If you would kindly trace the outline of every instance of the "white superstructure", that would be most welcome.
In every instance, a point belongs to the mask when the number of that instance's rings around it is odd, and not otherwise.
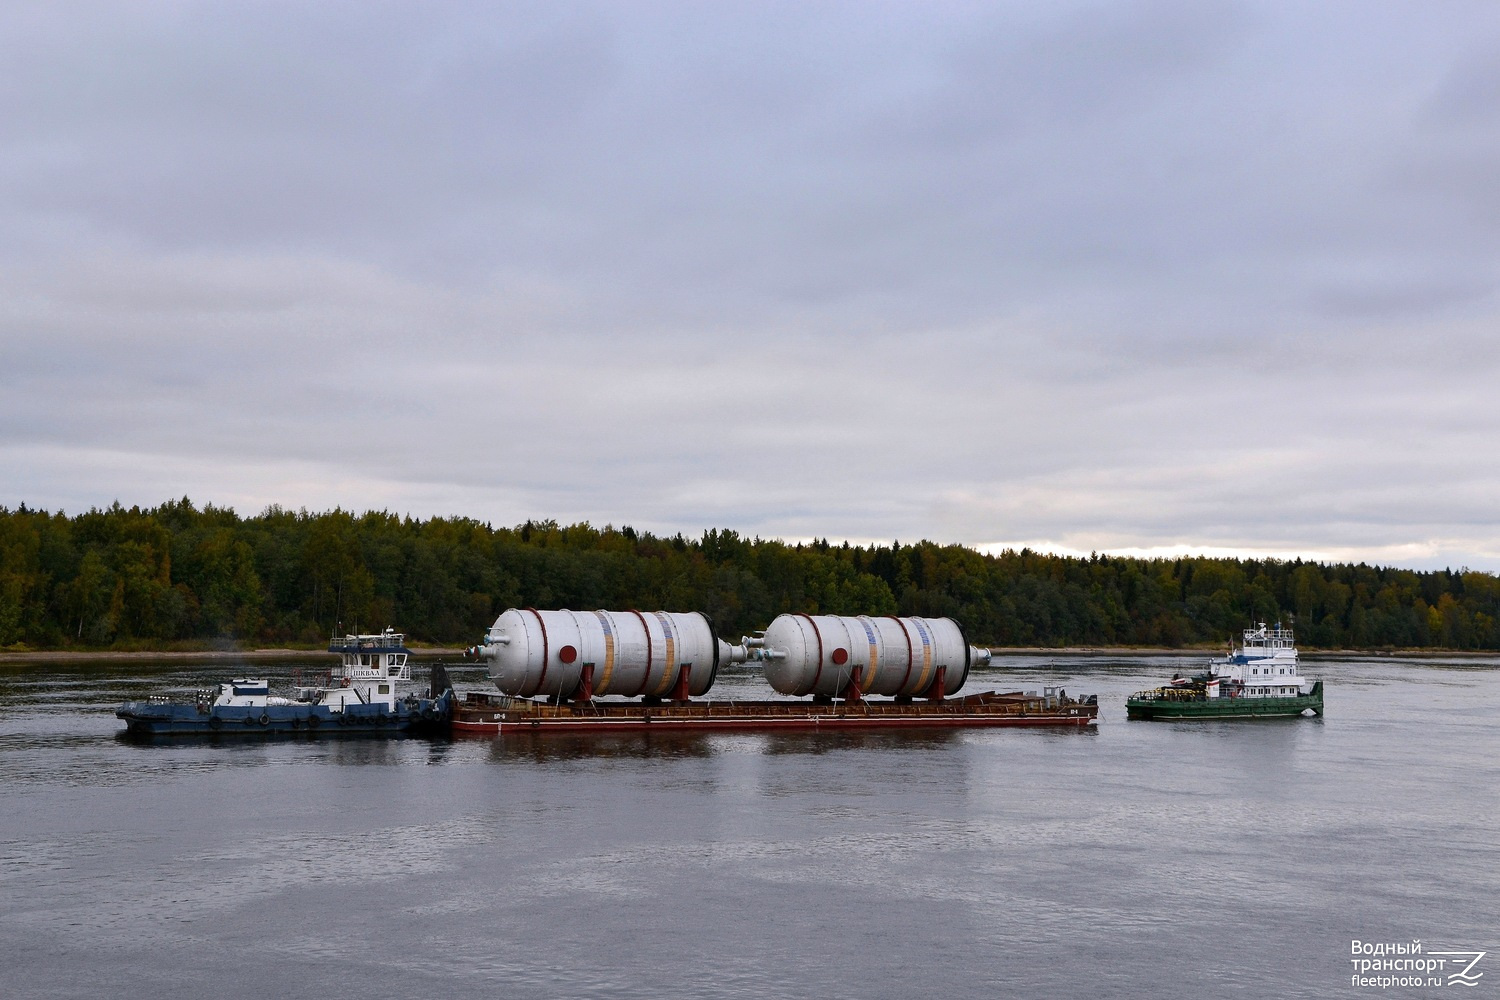
[[[387,627],[382,633],[350,635],[330,643],[329,651],[340,654],[340,665],[331,671],[328,687],[304,689],[304,696],[337,712],[351,704],[382,705],[393,712],[398,698],[406,696],[410,691],[397,692],[400,682],[411,683],[410,652],[404,644],[404,634]]]
[[[296,699],[272,695],[268,678],[237,678],[219,685],[217,691],[200,692],[196,701],[207,710],[214,708],[260,708],[301,704],[321,705],[340,713],[348,705],[378,705],[393,713],[398,698],[410,698],[410,689],[398,693],[398,682],[411,682],[410,652],[404,645],[404,635],[389,628],[378,634],[349,635],[330,644],[329,651],[341,654],[340,664],[330,671],[327,686],[298,686]]]
[[[269,691],[269,680],[262,678],[236,678],[229,682],[220,684],[217,694],[211,703],[211,707],[263,707],[273,705],[288,705],[293,704],[292,700],[284,697],[272,696]]]
[[[1209,661],[1208,697],[1229,696],[1231,689],[1239,697],[1287,697],[1310,693],[1314,682],[1299,676],[1298,657],[1292,630],[1278,623],[1270,628],[1263,622],[1256,627],[1244,630],[1242,646],[1238,649],[1231,648],[1228,657]]]

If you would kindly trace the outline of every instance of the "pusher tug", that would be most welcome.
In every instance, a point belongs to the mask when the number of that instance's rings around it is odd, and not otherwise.
[[[404,645],[404,635],[389,628],[378,634],[347,635],[330,643],[329,652],[340,654],[340,665],[330,671],[326,686],[298,687],[293,697],[271,695],[267,678],[239,678],[220,684],[217,690],[201,691],[192,702],[173,701],[163,696],[123,704],[115,714],[126,723],[127,736],[257,736],[290,734],[347,735],[412,735],[446,732],[452,715],[453,695],[443,666],[434,664],[429,692],[423,697],[411,679],[410,650]]]
[[[1206,673],[1191,677],[1176,677],[1166,686],[1133,694],[1127,701],[1127,719],[1216,719],[1299,716],[1309,712],[1319,717],[1323,714],[1323,683],[1300,677],[1292,630],[1279,624],[1270,629],[1262,622],[1258,627],[1244,630],[1242,646],[1223,659],[1210,659]]]

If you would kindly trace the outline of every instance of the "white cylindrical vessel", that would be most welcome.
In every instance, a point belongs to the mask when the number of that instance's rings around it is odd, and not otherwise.
[[[949,618],[816,616],[783,613],[766,630],[758,656],[764,661],[767,680],[776,691],[790,695],[843,696],[856,678],[861,694],[908,696],[953,695],[964,686],[971,664],[989,660],[989,651],[970,647],[958,624]],[[943,679],[941,693],[933,690],[939,676]]]
[[[516,696],[575,697],[585,688],[584,679],[590,676],[593,695],[622,695],[628,697],[667,697],[673,695],[683,668],[688,669],[688,694],[699,697],[711,688],[720,661],[743,660],[744,653],[718,640],[707,617],[700,613],[510,609],[499,615],[478,651],[487,660],[490,676],[502,692]]]

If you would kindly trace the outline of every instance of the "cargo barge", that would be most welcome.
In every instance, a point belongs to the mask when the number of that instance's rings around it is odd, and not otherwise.
[[[1097,697],[1069,698],[1064,690],[959,695],[973,665],[989,662],[990,650],[970,646],[957,623],[947,618],[782,614],[763,631],[732,645],[716,637],[711,621],[702,613],[512,609],[500,615],[470,656],[484,661],[499,693],[472,692],[455,703],[451,727],[454,734],[587,733],[666,731],[800,731],[986,727],[1086,727],[1098,719]],[[751,662],[762,664],[768,685],[783,698],[706,700],[721,666]]]
[[[598,700],[559,702],[469,691],[454,707],[451,725],[454,735],[501,735],[517,733],[598,733],[664,731],[809,731],[1005,727],[1085,727],[1097,721],[1097,697],[1069,698],[1065,691],[1050,689],[1040,694],[989,692],[931,701],[861,699],[857,701],[779,700],[664,701],[656,703]]]

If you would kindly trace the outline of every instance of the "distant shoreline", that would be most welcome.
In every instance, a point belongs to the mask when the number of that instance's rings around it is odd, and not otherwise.
[[[332,662],[335,655],[322,648],[304,649],[277,648],[245,650],[101,651],[56,651],[0,652],[0,664],[91,662],[173,661],[184,662],[265,662],[326,657]],[[408,647],[415,658],[421,659],[462,658],[463,649],[456,647]]]
[[[49,650],[0,652],[0,665],[106,662],[272,662],[334,656],[323,649],[272,648],[243,650],[99,651]],[[1041,657],[1114,657],[1157,656],[1199,659],[1224,653],[1223,646],[1186,648],[1154,647],[1071,647],[990,647],[996,659],[1014,656]],[[1408,659],[1441,658],[1500,659],[1500,651],[1421,649],[1378,649],[1298,650],[1302,658],[1314,660],[1353,657],[1386,657]],[[458,647],[410,647],[414,657],[423,660],[463,658],[464,650]]]
[[[1192,658],[1223,656],[1226,650],[1223,645],[1207,647],[991,647],[993,656],[997,658],[1008,656],[1068,656],[1072,657],[1165,656]],[[1411,649],[1298,649],[1299,658],[1316,660],[1354,657],[1365,658],[1400,658],[1404,659],[1451,658],[1500,659],[1500,650],[1461,650],[1423,647]]]

